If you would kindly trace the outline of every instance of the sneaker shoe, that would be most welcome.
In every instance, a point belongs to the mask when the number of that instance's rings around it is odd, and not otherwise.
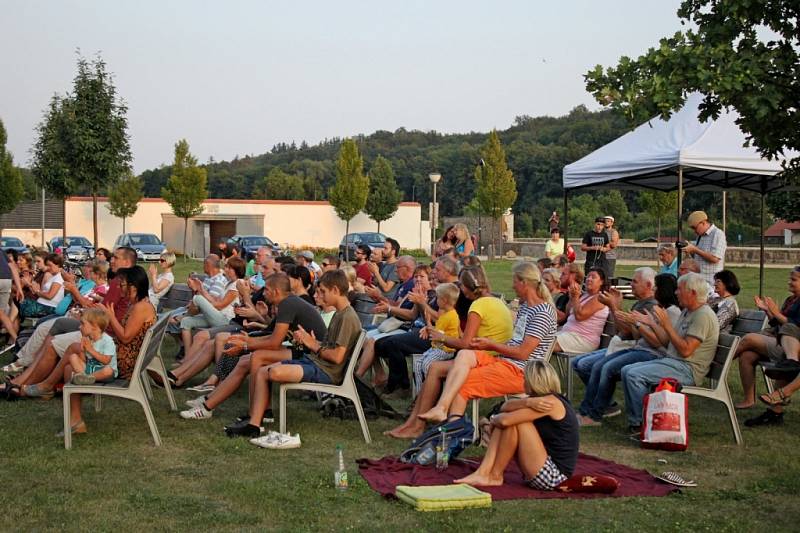
[[[744,425],[748,427],[768,426],[775,425],[782,425],[784,421],[783,413],[779,413],[767,408],[760,416],[749,419],[744,422]]]
[[[211,392],[215,390],[215,386],[210,384],[202,384],[186,388],[187,391],[199,392],[203,393],[207,392]]]
[[[280,433],[275,431],[269,431],[269,432],[259,437],[253,438],[249,440],[250,443],[263,448],[267,448],[266,444],[275,440]]]
[[[184,402],[186,405],[192,408],[203,407],[204,402],[206,398],[205,396],[201,396]]]
[[[231,427],[235,426],[249,423],[250,417],[249,413],[245,413],[242,415],[238,416],[230,426]],[[262,420],[262,424],[270,424],[275,422],[274,415],[272,409],[267,409],[264,413]]]
[[[301,445],[299,434],[294,435],[277,433],[272,439],[268,440],[264,443],[263,447],[270,449],[288,449],[299,448]]]
[[[603,418],[609,418],[617,416],[622,413],[621,408],[617,404],[613,404],[606,408],[603,414]]]
[[[602,425],[602,422],[594,420],[590,417],[582,415],[578,415],[578,420],[579,426],[584,427],[597,427]]]
[[[206,409],[202,404],[198,406],[191,409],[180,412],[180,415],[183,419],[192,420],[192,419],[197,420],[209,419],[213,417],[213,412]]]
[[[94,375],[89,375],[82,373],[77,373],[72,376],[71,382],[76,385],[91,385],[95,383],[96,379]]]
[[[660,475],[652,476],[667,483],[681,487],[697,487],[697,483],[693,480],[686,480],[681,476],[674,472],[664,472]]]
[[[259,437],[262,432],[262,428],[248,424],[240,427],[230,427],[225,430],[226,435],[231,438],[236,437],[241,437],[252,438]]]

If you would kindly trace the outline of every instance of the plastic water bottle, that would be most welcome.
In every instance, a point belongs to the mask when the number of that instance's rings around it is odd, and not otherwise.
[[[428,465],[432,464],[435,460],[436,455],[436,451],[432,446],[427,446],[418,452],[415,458],[415,462],[420,465]]]
[[[440,434],[439,444],[436,448],[436,469],[439,471],[443,471],[447,469],[449,461],[449,449],[447,439],[446,431],[444,427],[439,428]]]
[[[334,472],[335,489],[343,491],[348,489],[348,475],[345,466],[343,455],[343,449],[341,445],[336,445],[337,467]]]

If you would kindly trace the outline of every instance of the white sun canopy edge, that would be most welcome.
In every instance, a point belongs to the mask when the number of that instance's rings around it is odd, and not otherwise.
[[[783,190],[779,179],[772,176],[782,171],[782,159],[766,160],[753,146],[745,147],[746,137],[735,121],[738,117],[737,112],[723,110],[717,120],[700,121],[698,108],[703,98],[700,93],[691,93],[683,107],[666,121],[657,117],[571,164],[563,168],[563,185],[565,189],[586,188],[646,188],[668,191],[678,189],[678,169],[683,168],[683,189],[706,190],[734,189],[761,192],[762,182],[768,192]],[[785,158],[793,158],[799,155],[795,152],[786,152]]]

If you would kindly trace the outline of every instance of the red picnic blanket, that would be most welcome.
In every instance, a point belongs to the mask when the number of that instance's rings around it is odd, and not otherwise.
[[[616,479],[619,483],[617,490],[609,494],[585,492],[542,491],[529,488],[523,482],[523,476],[515,461],[511,462],[505,472],[505,484],[498,487],[478,487],[482,491],[490,493],[494,501],[514,499],[590,498],[607,497],[652,496],[664,496],[678,490],[676,486],[670,485],[655,478],[645,470],[636,469],[610,461],[580,453],[572,480],[578,475],[588,479],[589,483],[594,476],[607,476]],[[473,472],[480,462],[481,457],[452,460],[446,471],[440,472],[433,466],[424,466],[402,463],[397,457],[388,456],[380,459],[357,459],[360,473],[373,490],[388,498],[393,498],[397,485],[423,486],[448,484]]]

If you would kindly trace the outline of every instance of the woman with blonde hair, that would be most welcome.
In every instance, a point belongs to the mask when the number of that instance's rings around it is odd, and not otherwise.
[[[524,389],[524,373],[526,362],[545,358],[554,342],[556,333],[556,314],[549,291],[542,281],[537,265],[527,262],[519,262],[513,268],[513,287],[520,302],[511,338],[502,344],[494,340],[480,337],[472,338],[468,349],[459,352],[448,374],[442,394],[435,406],[418,417],[424,420],[441,422],[451,415],[464,413],[468,400],[476,398],[489,398],[521,393]]]
[[[561,395],[559,378],[550,364],[540,360],[531,360],[525,368],[525,391],[531,397],[511,400],[504,403],[499,414],[492,416],[490,420],[493,429],[489,446],[481,464],[475,472],[454,482],[480,486],[498,486],[504,483],[504,470],[515,455],[528,487],[539,490],[552,490],[565,481],[573,474],[579,452],[579,428],[576,416],[568,400]]]
[[[460,337],[450,336],[437,332],[429,334],[429,340],[445,346],[456,351],[470,348],[472,340],[476,337],[486,338],[499,343],[504,343],[509,340],[514,332],[511,314],[503,301],[491,295],[491,290],[485,272],[481,266],[464,267],[459,274],[462,295],[472,301]],[[417,416],[431,408],[439,396],[441,384],[454,364],[454,360],[433,362],[431,365],[413,409],[408,418],[404,423],[386,433],[395,438],[415,438],[425,430],[425,423]]]
[[[474,255],[475,252],[470,233],[466,225],[462,223],[458,223],[453,226],[453,230],[456,242],[454,246],[456,257],[461,258]]]
[[[157,310],[161,298],[166,295],[174,283],[174,275],[172,270],[176,262],[176,257],[174,253],[170,252],[163,252],[160,257],[159,261],[159,265],[162,271],[159,275],[156,265],[150,265],[149,270],[149,280],[150,284],[149,293],[149,300]]]

